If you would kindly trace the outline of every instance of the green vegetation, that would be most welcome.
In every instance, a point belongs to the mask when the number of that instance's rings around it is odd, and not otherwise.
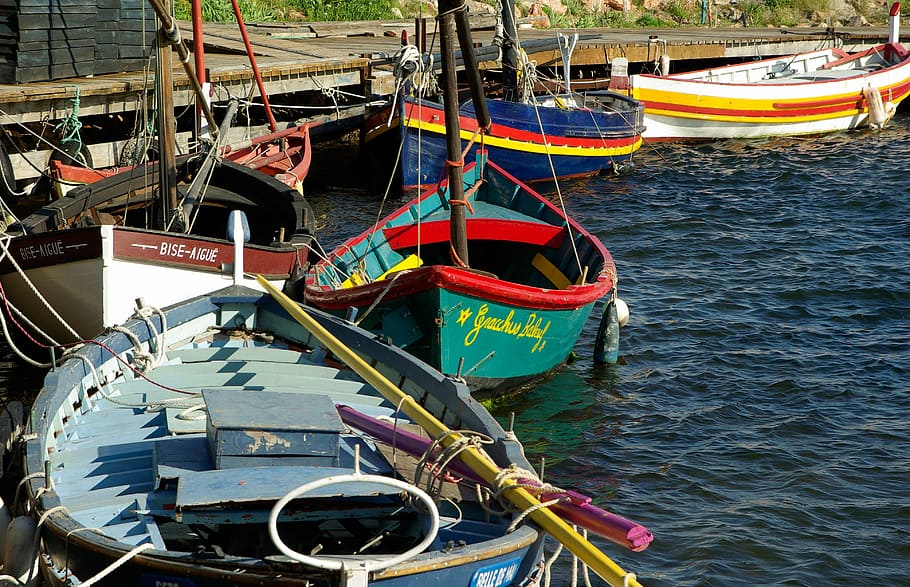
[[[280,21],[339,21],[408,19],[418,15],[423,8],[424,14],[435,4],[435,0],[238,0],[244,20],[251,22]],[[594,12],[586,9],[582,0],[563,0],[567,10],[564,14],[556,14],[547,7],[543,7],[554,28],[584,28],[597,27],[620,28],[653,28],[697,26],[702,22],[702,0],[664,0],[660,10],[655,11],[643,9],[643,0],[632,0],[633,9],[625,13],[608,9]],[[740,0],[735,4],[716,7],[719,25],[731,24],[745,14],[749,27],[772,26],[794,26],[811,22],[824,24],[832,8],[833,0]],[[886,23],[889,4],[868,0],[846,0],[857,15],[865,17],[870,23]],[[231,3],[224,0],[202,0],[203,20],[211,22],[232,22],[234,18]],[[175,13],[178,19],[190,20],[190,0],[175,0]],[[481,0],[493,6],[498,0]]]
[[[811,22],[827,24],[826,20],[830,15],[833,4],[832,0],[746,0],[739,3],[739,9],[747,15],[749,26],[795,26],[802,23]],[[862,16],[871,23],[888,23],[888,13],[889,3],[879,4],[870,0],[848,0],[848,4],[858,16]]]
[[[307,16],[307,20],[316,21],[342,21],[365,20],[379,20],[392,18],[392,3],[388,0],[344,0],[338,1],[316,0],[295,0],[291,3],[297,5],[298,10]]]
[[[237,0],[244,21],[255,22],[282,21],[317,21],[389,20],[395,17],[392,10],[394,0]],[[226,0],[202,0],[202,12],[203,20],[209,22],[233,22],[235,18],[231,3]],[[190,20],[191,16],[190,0],[175,0],[175,16],[182,20]]]

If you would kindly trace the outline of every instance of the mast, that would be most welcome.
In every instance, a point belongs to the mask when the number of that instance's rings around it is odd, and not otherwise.
[[[503,28],[502,54],[503,80],[503,99],[510,101],[515,101],[519,99],[517,79],[518,75],[518,54],[517,31],[515,19],[515,5],[514,0],[500,0]]]
[[[163,20],[158,36],[156,91],[158,98],[157,116],[158,120],[159,176],[159,185],[162,209],[161,227],[166,228],[171,222],[171,217],[177,208],[176,151],[176,130],[174,116],[173,83],[172,74],[172,53]]]
[[[260,94],[268,121],[270,130],[274,133],[277,129],[277,124],[273,115],[258,66],[255,58],[253,49],[249,39],[242,14],[237,0],[231,0],[232,6],[247,53],[250,63]]]
[[[484,91],[477,59],[474,50],[467,10],[463,0],[460,8],[456,9],[454,13],[460,48],[475,111],[475,117],[481,129],[488,130],[491,125],[491,121],[486,104]]]
[[[170,1],[167,10],[161,0],[148,0],[155,11],[161,24],[161,30],[160,37],[164,40],[160,42],[173,46],[177,53],[189,82],[196,96],[197,102],[204,113],[213,137],[217,137],[218,125],[207,102],[207,98],[201,84],[190,63],[189,53],[180,38],[179,30],[170,10]]]
[[[486,104],[467,19],[465,0],[438,0],[438,9],[440,21],[440,39],[444,88],[444,106],[446,135],[447,169],[450,209],[450,238],[454,263],[459,266],[469,267],[466,227],[462,148],[460,135],[459,108],[455,53],[456,21],[458,25],[457,35],[469,82],[477,120],[481,129],[489,129],[491,122]]]
[[[450,208],[450,240],[455,263],[460,266],[469,267],[464,200],[464,194],[459,115],[459,107],[454,43],[455,37],[455,22],[453,10],[457,9],[457,5],[449,0],[438,0],[438,7],[440,18],[440,41],[442,57],[442,69],[444,84],[444,107],[446,136],[447,168]]]

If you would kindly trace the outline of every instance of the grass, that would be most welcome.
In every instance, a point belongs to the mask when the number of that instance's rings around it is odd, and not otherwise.
[[[427,5],[436,5],[432,0],[238,0],[242,16],[247,22],[290,21],[332,21],[391,20],[399,18],[411,18],[419,14],[422,5],[426,15]],[[552,26],[558,28],[586,28],[595,27],[618,28],[650,28],[700,26],[702,19],[702,0],[672,0],[663,3],[660,11],[644,10],[643,0],[632,0],[633,10],[627,13],[610,10],[592,11],[586,9],[582,0],[564,0],[567,10],[559,16],[544,6]],[[793,26],[806,23],[830,13],[834,0],[740,0],[737,9],[746,14],[749,26]],[[846,0],[856,14],[864,17],[871,23],[888,23],[888,3],[881,4],[872,0]],[[234,15],[231,3],[224,0],[202,0],[203,20],[210,22],[234,22]],[[190,20],[190,0],[175,0],[175,15],[182,20]],[[717,15],[722,23],[727,15]],[[497,0],[482,0],[493,5]]]
[[[287,21],[318,21],[386,20],[395,18],[392,9],[393,0],[267,0],[238,0],[238,5],[244,20],[250,22]],[[202,0],[202,12],[203,20],[209,22],[233,22],[235,18],[231,3],[224,0]],[[183,21],[191,18],[190,0],[175,0],[175,16]]]

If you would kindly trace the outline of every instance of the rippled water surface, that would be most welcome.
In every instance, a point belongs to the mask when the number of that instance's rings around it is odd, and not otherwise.
[[[592,319],[576,349],[577,360],[519,398],[494,409],[503,422],[514,412],[516,429],[534,463],[544,459],[546,480],[596,497],[597,504],[647,525],[656,539],[643,553],[632,553],[595,538],[607,554],[646,585],[910,585],[910,212],[910,115],[903,113],[882,133],[847,133],[821,137],[643,147],[632,175],[589,179],[560,185],[567,206],[588,230],[600,235],[617,260],[621,297],[629,304],[633,317],[622,333],[620,365],[605,367],[592,364],[591,351],[597,323]],[[320,230],[326,247],[364,228],[375,216],[378,199],[351,165],[312,180],[306,192],[320,216]],[[350,153],[324,148],[315,165],[336,164]],[[569,559],[557,563],[555,585],[569,584]],[[9,366],[0,373],[11,391],[20,372]],[[403,200],[397,195],[385,211]]]

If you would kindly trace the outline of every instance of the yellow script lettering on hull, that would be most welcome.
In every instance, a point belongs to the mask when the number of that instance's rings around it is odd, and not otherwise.
[[[494,332],[507,335],[517,339],[529,338],[535,342],[530,352],[542,351],[546,343],[544,339],[550,325],[549,319],[544,325],[544,318],[533,312],[529,314],[524,323],[514,321],[515,310],[510,310],[505,317],[490,316],[488,304],[483,304],[478,309],[470,329],[465,336],[464,346],[472,346],[482,331]],[[471,307],[462,311],[458,324],[466,325],[468,319],[473,313]]]

